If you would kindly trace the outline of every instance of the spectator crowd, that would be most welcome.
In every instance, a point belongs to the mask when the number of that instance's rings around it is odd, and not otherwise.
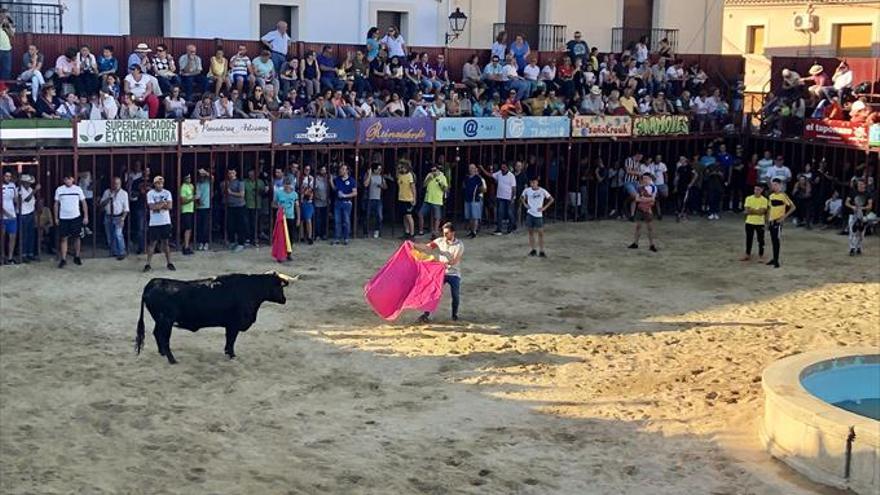
[[[70,47],[52,63],[33,45],[14,57],[19,68],[15,89],[0,81],[0,118],[105,119],[193,118],[198,119],[248,118],[358,118],[378,116],[447,116],[654,115],[683,114],[692,118],[696,130],[717,130],[730,121],[729,115],[742,109],[741,93],[735,93],[732,103],[718,87],[710,87],[708,74],[697,64],[687,66],[675,57],[667,40],[662,40],[656,53],[649,53],[646,38],[620,53],[600,55],[596,47],[589,47],[580,32],[542,66],[523,35],[516,35],[511,43],[506,33],[499,33],[484,66],[476,53],[461,67],[459,80],[453,80],[443,52],[434,56],[410,49],[396,27],[370,29],[362,48],[335,55],[331,46],[324,46],[320,52],[296,53],[285,22],[261,38],[262,48],[254,54],[242,43],[234,53],[226,53],[219,44],[212,54],[199,54],[195,45],[188,45],[183,54],[172,54],[165,44],[138,43],[128,58],[119,58],[113,46],[103,46],[96,53],[91,46]]]

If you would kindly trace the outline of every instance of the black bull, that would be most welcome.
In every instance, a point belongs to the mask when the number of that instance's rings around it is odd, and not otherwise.
[[[170,364],[177,363],[170,349],[170,338],[173,325],[195,332],[204,327],[224,327],[226,332],[225,353],[231,358],[235,358],[234,345],[238,333],[246,331],[255,321],[261,304],[266,301],[282,304],[286,303],[284,289],[295,278],[273,272],[259,275],[233,274],[192,281],[186,281],[158,278],[152,279],[143,290],[139,320],[137,325],[136,350],[139,355],[144,345],[144,306],[146,306],[155,322],[154,333],[160,355],[166,356]]]

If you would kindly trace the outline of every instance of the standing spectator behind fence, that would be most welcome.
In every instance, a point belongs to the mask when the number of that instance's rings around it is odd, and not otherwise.
[[[353,201],[357,196],[357,185],[356,180],[349,175],[349,167],[342,163],[339,167],[339,175],[335,177],[331,183],[331,187],[336,192],[334,203],[334,241],[330,244],[340,244],[347,245],[351,234],[351,216],[353,208]]]
[[[150,168],[142,168],[140,160],[136,160],[133,165],[132,169],[127,178],[131,217],[130,234],[131,242],[137,246],[136,253],[140,254],[144,251],[145,245],[145,219],[146,209],[145,202],[146,194],[150,178]]]
[[[84,228],[88,223],[88,211],[85,196],[81,188],[74,183],[73,173],[64,175],[64,183],[56,189],[54,196],[54,216],[56,224],[59,228],[60,242],[60,252],[58,268],[63,268],[67,265],[66,257],[68,250],[68,242],[70,238],[74,238],[74,264],[81,265],[81,240]]]
[[[247,237],[247,218],[245,208],[245,196],[244,187],[242,181],[237,178],[237,172],[233,169],[227,170],[227,179],[223,185],[224,196],[227,209],[227,240],[229,244],[229,248],[235,252],[239,252],[243,250]]]
[[[318,169],[318,173],[314,178],[314,196],[315,218],[315,231],[314,238],[322,240],[326,240],[328,235],[327,231],[329,200],[329,189],[330,191],[329,177],[326,165],[321,165]]]
[[[368,235],[371,226],[374,238],[379,238],[382,227],[383,219],[382,196],[383,191],[387,189],[386,177],[382,175],[383,171],[383,166],[379,163],[374,163],[367,171],[363,183],[364,187],[368,189],[368,200],[365,218],[364,219],[364,236]]]
[[[180,214],[180,228],[183,233],[182,255],[192,255],[193,251],[191,247],[191,243],[195,220],[195,201],[196,191],[192,181],[191,173],[185,173],[182,178],[183,182],[179,188]]]
[[[278,21],[276,25],[276,29],[267,33],[261,37],[261,41],[271,53],[271,59],[276,73],[280,73],[282,64],[287,60],[290,47],[293,42],[291,38],[287,32],[288,28],[288,24],[284,21]]]
[[[111,182],[111,187],[105,190],[101,197],[100,204],[105,213],[104,220],[105,236],[111,256],[115,256],[117,260],[123,260],[126,255],[126,249],[123,229],[126,218],[130,210],[129,198],[127,192],[122,189],[122,180],[118,177],[114,177]]]
[[[20,200],[17,189],[11,172],[6,171],[3,175],[2,182],[2,212],[2,224],[0,224],[0,251],[6,256],[2,262],[6,264],[16,264],[14,257],[18,227],[17,211],[19,207]]]
[[[21,174],[19,181],[18,195],[19,200],[20,237],[22,261],[26,263],[33,261],[38,261],[37,252],[36,211],[37,202],[36,195],[41,189],[40,184],[34,185],[35,181],[34,177],[28,174]]]
[[[425,189],[424,199],[421,207],[418,212],[419,222],[419,236],[424,236],[424,220],[426,215],[430,214],[431,222],[431,234],[432,238],[437,237],[439,231],[440,221],[443,216],[444,197],[448,188],[448,183],[446,177],[438,168],[437,163],[432,163],[430,167],[430,171],[423,181],[423,185]]]
[[[209,172],[201,167],[198,171],[198,177],[195,194],[196,210],[196,219],[197,225],[196,234],[197,250],[208,251],[211,228],[211,200],[212,196],[211,191],[213,178]]]
[[[513,201],[515,201],[516,185],[516,179],[513,173],[510,172],[507,163],[502,163],[499,171],[492,172],[480,165],[480,170],[484,175],[492,178],[496,184],[496,229],[493,235],[501,235],[506,232],[508,234],[514,230],[516,222],[513,210]],[[507,224],[505,231],[505,220]]]

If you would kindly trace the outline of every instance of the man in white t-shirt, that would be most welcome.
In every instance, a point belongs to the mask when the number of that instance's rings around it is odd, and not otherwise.
[[[657,198],[656,207],[658,214],[658,219],[662,219],[662,213],[661,206],[662,200],[668,197],[668,190],[667,179],[668,167],[663,161],[662,155],[658,154],[655,158],[651,172],[654,178],[654,184],[657,189]]]
[[[520,202],[527,210],[526,220],[525,224],[528,229],[530,250],[529,256],[547,257],[544,250],[544,233],[543,212],[551,206],[555,201],[551,194],[539,185],[539,180],[536,176],[529,179],[529,187],[524,189],[520,197]],[[535,237],[536,233],[538,238],[538,252],[535,248]]]
[[[792,178],[792,171],[784,163],[783,157],[779,155],[772,166],[766,170],[766,176],[763,178],[763,182],[770,183],[775,179],[779,179],[781,182],[781,192],[786,192],[787,185]]]
[[[171,261],[169,240],[172,234],[170,211],[172,207],[172,193],[164,188],[164,180],[160,175],[153,178],[153,188],[146,195],[147,206],[149,210],[147,261],[143,271],[148,273],[151,269],[151,259],[157,245],[160,244],[165,256],[168,270],[175,271],[175,267]]]
[[[515,229],[516,225],[512,202],[515,200],[516,188],[516,178],[514,174],[510,172],[508,165],[506,163],[502,163],[499,171],[491,172],[481,165],[480,169],[483,174],[492,178],[496,183],[496,229],[493,235],[502,235],[505,231],[508,235]],[[504,230],[504,225],[505,219],[507,222],[507,231]]]
[[[19,203],[19,199],[16,187],[11,172],[4,172],[2,180],[2,190],[0,190],[0,194],[2,194],[2,225],[0,225],[0,243],[2,243],[0,250],[5,257],[4,264],[15,264],[14,256],[14,252],[18,227],[18,223],[16,211]]]
[[[22,260],[26,263],[33,261],[39,261],[36,255],[37,251],[36,218],[36,194],[41,188],[40,184],[35,185],[35,178],[29,174],[22,174],[19,180],[20,185],[18,189],[19,203],[20,236]]]
[[[460,301],[460,291],[461,277],[460,264],[463,253],[463,243],[456,238],[454,226],[450,221],[442,226],[442,236],[424,245],[413,245],[416,249],[428,253],[436,252],[437,260],[443,263],[446,267],[444,278],[444,283],[449,285],[452,298],[452,320],[456,322],[459,318],[458,312]],[[419,323],[429,323],[430,312],[425,312],[418,319]]]
[[[761,159],[757,163],[757,182],[764,182],[765,180],[767,170],[773,166],[774,161],[773,161],[771,152],[769,150],[765,150]]]
[[[59,229],[60,243],[60,256],[58,268],[65,268],[68,248],[68,238],[74,238],[74,264],[83,265],[80,257],[81,251],[81,242],[84,226],[88,225],[88,211],[83,190],[74,183],[75,179],[72,173],[63,177],[64,183],[56,189],[54,197],[54,218]]]

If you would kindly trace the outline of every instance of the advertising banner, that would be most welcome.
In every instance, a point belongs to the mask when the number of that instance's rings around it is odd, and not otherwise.
[[[80,121],[77,126],[76,133],[78,145],[82,147],[149,146],[175,146],[178,142],[178,122],[172,119],[147,119],[143,120],[92,120]]]
[[[0,144],[9,148],[26,147],[30,148],[41,147],[68,147],[72,145],[73,135],[73,126],[71,121],[54,119],[12,119],[10,120],[0,120]]]
[[[539,116],[537,117],[509,117],[506,121],[506,129],[505,134],[507,139],[565,138],[570,135],[571,123],[569,117],[559,116],[553,116],[543,117]]]
[[[182,122],[182,145],[213,145],[236,144],[268,144],[272,142],[272,132],[271,121],[267,119],[246,119],[240,120],[224,119],[216,120],[186,120]]]
[[[497,117],[473,118],[441,118],[436,121],[436,139],[440,141],[463,140],[499,140],[504,138],[504,119]]]
[[[684,115],[655,115],[653,116],[647,116],[635,117],[633,120],[633,136],[655,136],[678,135],[689,134],[690,122],[688,117]]]
[[[628,116],[602,116],[578,115],[573,118],[571,122],[571,135],[576,138],[599,137],[629,137],[632,133],[632,119]]]
[[[863,147],[868,144],[869,132],[868,126],[864,124],[854,124],[849,121],[834,120],[826,119],[807,119],[804,129],[804,137],[808,139],[814,139],[834,143],[838,143],[853,146]]]
[[[874,147],[880,147],[880,123],[876,124],[872,124],[869,129],[869,146]]]
[[[431,118],[405,117],[399,117],[376,118],[364,118],[359,122],[358,143],[365,144],[380,143],[384,144],[403,143],[430,142],[434,141],[434,123]]]
[[[273,142],[277,144],[304,143],[318,144],[323,143],[352,143],[356,141],[357,135],[355,121],[351,119],[296,118],[294,119],[282,119],[275,121],[273,126],[274,130]]]

